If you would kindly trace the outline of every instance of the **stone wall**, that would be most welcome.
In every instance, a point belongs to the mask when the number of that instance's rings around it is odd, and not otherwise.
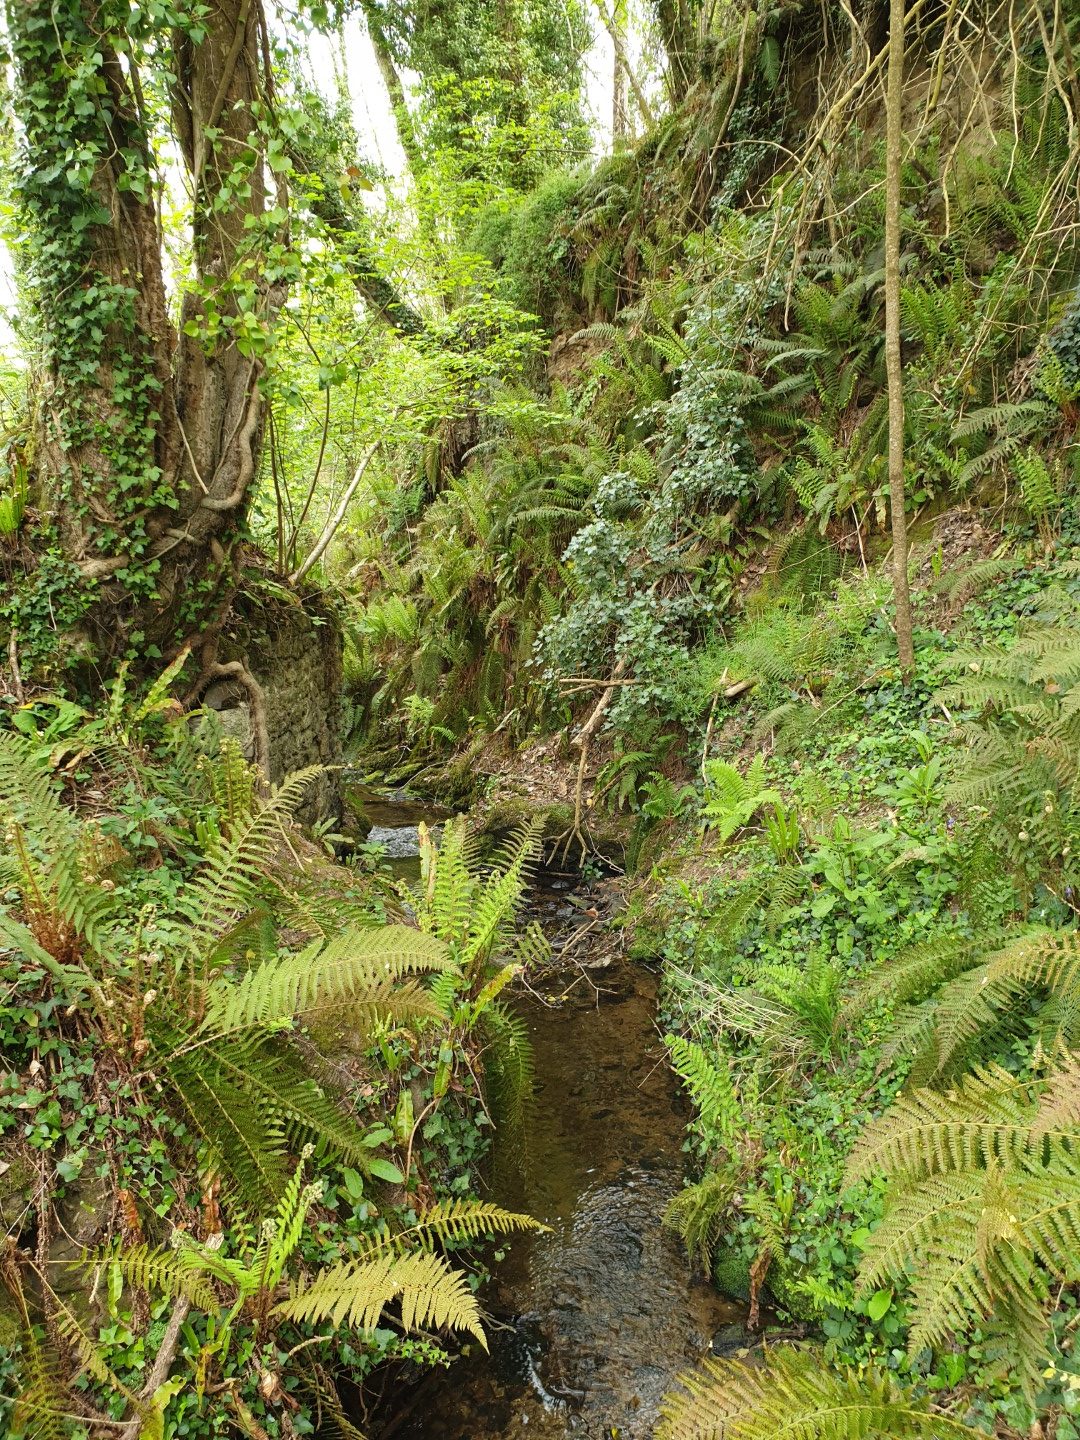
[[[317,763],[331,768],[341,765],[342,633],[336,614],[317,597],[287,599],[265,591],[244,592],[218,642],[218,661],[240,660],[260,687],[268,734],[270,780],[274,785],[293,772]],[[248,759],[255,753],[249,691],[237,679],[214,679],[201,697],[201,703],[216,712],[223,730],[239,740]],[[314,784],[297,817],[306,823],[342,814],[340,770],[331,769]]]

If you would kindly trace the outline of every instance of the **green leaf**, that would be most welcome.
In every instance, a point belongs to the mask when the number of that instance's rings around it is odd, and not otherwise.
[[[395,1164],[377,1156],[371,1162],[369,1167],[371,1175],[390,1183],[398,1184],[403,1183],[404,1177],[401,1171]]]
[[[363,1177],[354,1169],[345,1166],[341,1173],[349,1196],[354,1200],[361,1200],[363,1193]]]
[[[894,1293],[892,1288],[876,1291],[867,1301],[866,1308],[868,1317],[876,1323],[880,1321],[890,1309],[893,1303]]]

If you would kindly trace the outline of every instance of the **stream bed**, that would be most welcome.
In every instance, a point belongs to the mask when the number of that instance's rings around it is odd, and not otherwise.
[[[661,1402],[680,1372],[698,1363],[719,1331],[726,1349],[739,1344],[746,1307],[721,1297],[704,1280],[692,1278],[679,1242],[660,1225],[665,1204],[683,1183],[686,1109],[655,1024],[657,978],[646,968],[611,954],[598,927],[589,926],[590,898],[570,893],[538,892],[532,907],[556,950],[572,942],[572,959],[543,973],[537,996],[524,993],[514,1002],[528,1021],[535,1053],[536,1102],[523,1169],[501,1164],[493,1199],[543,1220],[550,1232],[516,1237],[482,1297],[489,1314],[489,1356],[475,1352],[428,1376],[377,1433],[381,1440],[557,1440],[642,1440],[652,1434]]]

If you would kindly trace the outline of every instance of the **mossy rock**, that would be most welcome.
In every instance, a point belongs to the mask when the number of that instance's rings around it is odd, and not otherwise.
[[[803,1266],[788,1261],[771,1267],[768,1276],[767,1287],[775,1302],[777,1308],[797,1321],[812,1322],[821,1318],[812,1300],[797,1288],[797,1284],[804,1274]]]
[[[713,1263],[713,1281],[718,1291],[727,1298],[749,1301],[750,1293],[750,1262],[748,1258],[734,1249],[722,1245],[715,1253]]]
[[[20,1317],[14,1301],[4,1289],[0,1289],[0,1351],[12,1349],[18,1342],[22,1333],[22,1327]]]
[[[545,836],[548,832],[550,812],[530,801],[526,796],[507,794],[479,808],[475,816],[476,829],[484,839],[499,840],[517,828],[528,823],[538,815],[545,815]]]
[[[345,809],[345,822],[350,829],[358,835],[361,841],[365,842],[373,827],[372,823],[367,817],[364,810],[364,802],[360,793],[361,787],[351,785],[346,782],[343,788],[343,801]]]
[[[770,1268],[764,1289],[773,1306],[798,1321],[811,1322],[819,1319],[812,1301],[798,1290],[797,1283],[803,1273],[803,1267],[787,1262]],[[750,1260],[737,1250],[721,1245],[715,1253],[713,1263],[713,1282],[723,1296],[748,1302],[750,1297]]]

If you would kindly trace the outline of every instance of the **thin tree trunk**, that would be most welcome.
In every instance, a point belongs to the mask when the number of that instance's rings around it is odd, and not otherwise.
[[[358,465],[335,511],[326,521],[318,539],[309,553],[289,578],[291,583],[298,584],[321,557],[344,521],[350,504],[381,442],[377,442],[368,448]]]
[[[604,0],[597,0],[597,7],[602,21],[612,41],[615,54],[615,76],[617,85],[620,70],[631,88],[644,125],[650,129],[655,123],[655,118],[641,83],[629,60],[626,47],[626,0],[613,0],[612,11],[608,10]]]
[[[375,8],[364,4],[363,10],[371,43],[379,70],[389,96],[399,140],[414,179],[419,179],[424,169],[423,157],[402,81],[393,57],[388,40]]]
[[[613,45],[612,137],[613,150],[625,142],[629,132],[629,119],[627,109],[627,71],[625,59],[625,0],[613,0],[611,19],[609,30]]]
[[[885,347],[888,394],[888,469],[893,545],[893,568],[896,618],[895,627],[901,670],[905,680],[912,678],[915,666],[912,611],[908,575],[908,539],[905,508],[904,451],[905,406],[904,402],[900,323],[901,168],[903,133],[902,105],[905,38],[905,0],[890,0],[890,39],[887,78],[886,119],[885,292]]]

